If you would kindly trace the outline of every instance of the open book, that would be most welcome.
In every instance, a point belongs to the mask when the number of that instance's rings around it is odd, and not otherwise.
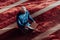
[[[31,27],[35,28],[39,25],[37,23],[32,22]]]

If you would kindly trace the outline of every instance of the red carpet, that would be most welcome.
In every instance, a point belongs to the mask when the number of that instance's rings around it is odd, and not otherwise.
[[[1,9],[6,6],[10,5],[20,0],[0,0],[0,9]]]
[[[38,0],[40,1],[30,1],[23,3],[22,4],[11,9],[7,11],[2,13],[1,15],[0,13],[0,28],[3,28],[15,22],[16,20],[16,16],[19,11],[20,7],[24,5],[25,6],[26,6],[28,10],[29,10],[31,14],[35,13],[37,11],[42,9],[55,2],[57,1],[55,0],[48,1],[48,0],[47,1],[46,5],[44,0],[42,1]],[[37,27],[41,32],[42,34],[44,32],[50,28],[53,28],[51,27],[55,26],[60,23],[60,17],[59,19],[60,15],[60,6],[56,6],[58,7],[51,9],[53,10],[49,10],[49,11],[42,14],[34,18],[39,25]],[[1,35],[0,38],[2,40],[6,39],[7,40],[30,40],[35,37],[39,35],[41,33],[29,33],[26,35],[21,34],[19,31],[20,30],[14,29],[12,30],[11,30],[5,34]],[[58,32],[53,34],[53,37],[51,37],[51,35],[47,38],[43,39],[43,40],[47,39],[45,40],[57,40],[55,39],[60,40],[60,35],[59,37],[60,33],[59,35],[60,31],[58,31]],[[53,1],[53,2],[52,3],[52,1]]]
[[[13,16],[15,19],[17,18],[15,16],[17,15],[18,11],[19,11],[21,6],[25,5],[30,12],[31,14],[37,11],[42,9],[42,8],[45,8],[47,6],[57,1],[49,1],[47,0],[47,2],[44,2],[44,1],[27,1],[27,2],[23,3],[20,5],[11,9],[0,14],[0,28],[6,27],[4,25],[11,24],[11,22],[10,21],[12,21],[12,23],[16,21],[14,20],[13,21],[11,20]],[[10,21],[7,21],[7,20],[10,20]],[[45,3],[48,3],[48,4]],[[45,6],[45,5],[47,5]],[[49,3],[48,3],[49,2]],[[8,23],[7,23],[8,22]]]
[[[58,30],[58,31],[50,35],[49,36],[49,37],[42,39],[45,40],[60,40],[60,30]]]
[[[39,23],[38,27],[37,27],[41,32],[42,28],[44,31],[43,32],[48,29],[55,26],[60,23],[60,17],[59,19],[60,15],[60,6],[56,6],[58,7],[51,9],[53,10],[50,10],[47,12],[43,14],[36,17],[35,19],[37,23]]]

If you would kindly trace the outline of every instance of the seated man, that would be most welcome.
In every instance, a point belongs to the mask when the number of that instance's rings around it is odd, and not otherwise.
[[[19,28],[24,31],[25,29],[30,30],[28,29],[32,30],[36,30],[35,29],[31,27],[31,25],[28,20],[30,20],[35,23],[34,19],[31,17],[27,9],[23,6],[17,16],[17,23]]]

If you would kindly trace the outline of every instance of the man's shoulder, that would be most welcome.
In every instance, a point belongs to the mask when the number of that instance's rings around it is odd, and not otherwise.
[[[23,13],[20,12],[16,15],[19,16]]]
[[[26,13],[29,14],[29,11],[27,9]]]

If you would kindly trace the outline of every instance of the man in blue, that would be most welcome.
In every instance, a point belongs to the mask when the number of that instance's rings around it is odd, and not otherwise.
[[[30,16],[29,12],[23,5],[20,11],[17,16],[17,23],[19,28],[23,31],[26,29],[27,30],[31,29],[29,30],[35,30],[35,29],[31,27],[31,25],[28,20],[30,20],[35,23],[34,19]]]

